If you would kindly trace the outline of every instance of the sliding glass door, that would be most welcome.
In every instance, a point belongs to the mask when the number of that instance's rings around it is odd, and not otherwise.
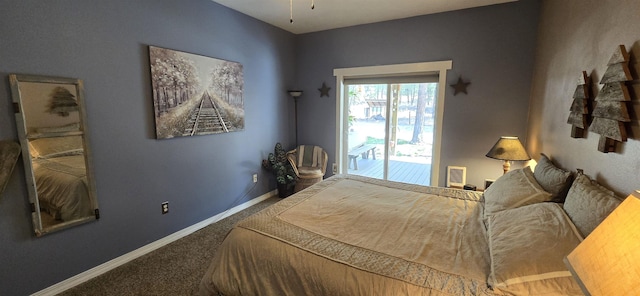
[[[446,83],[446,73],[452,66],[452,61],[428,62],[333,69],[336,80],[336,150],[333,171],[340,174],[354,174],[409,183],[439,186],[440,147]]]
[[[422,185],[430,185],[431,177],[434,130],[435,107],[438,83],[434,82],[390,83],[361,83],[356,80],[345,85],[347,99],[348,119],[347,148],[348,162],[348,173],[382,179]]]

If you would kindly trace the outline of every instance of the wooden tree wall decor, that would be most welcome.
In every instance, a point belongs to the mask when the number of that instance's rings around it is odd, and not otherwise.
[[[587,75],[586,71],[583,71],[578,79],[578,84],[573,96],[574,99],[571,106],[569,117],[567,123],[572,124],[571,137],[574,138],[583,138],[585,135],[584,131],[587,129],[589,122],[589,92],[591,85],[590,79]]]
[[[600,138],[598,146],[599,151],[605,153],[615,151],[616,142],[626,142],[627,136],[625,122],[630,122],[630,119],[627,107],[627,103],[630,99],[629,92],[625,82],[633,80],[628,67],[629,56],[624,45],[620,45],[616,50],[608,63],[608,67],[599,84],[605,84],[595,98],[595,106],[592,114],[593,121],[590,127],[590,131],[600,134]]]

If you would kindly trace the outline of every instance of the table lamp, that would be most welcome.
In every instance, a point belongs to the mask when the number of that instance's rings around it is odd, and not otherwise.
[[[640,295],[640,191],[635,191],[630,195],[563,260],[586,295]]]
[[[509,171],[510,167],[510,161],[526,161],[531,159],[524,147],[520,141],[517,137],[502,136],[485,156],[496,159],[504,161],[503,166],[504,175]]]

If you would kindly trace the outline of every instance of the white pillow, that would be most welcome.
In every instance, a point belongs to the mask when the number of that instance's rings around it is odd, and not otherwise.
[[[491,261],[491,271],[488,281],[493,290],[498,294],[517,295],[582,295],[581,290],[562,260],[581,242],[582,238],[573,224],[564,212],[561,205],[557,203],[545,202],[499,212],[488,218],[488,238]]]
[[[529,166],[524,168],[512,170],[499,178],[484,192],[485,203],[484,216],[486,218],[493,214],[503,210],[515,208],[527,205],[551,200],[552,195],[544,190],[537,182]]]
[[[83,153],[82,136],[66,136],[64,137],[58,137],[40,138],[29,141],[30,154],[35,158],[51,158],[64,156],[79,155]]]

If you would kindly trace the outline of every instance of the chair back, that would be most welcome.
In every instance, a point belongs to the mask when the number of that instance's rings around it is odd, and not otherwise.
[[[300,145],[297,149],[297,156],[296,163],[297,167],[322,167],[326,162],[326,158],[325,160],[326,154],[322,147],[318,146],[310,145]]]

